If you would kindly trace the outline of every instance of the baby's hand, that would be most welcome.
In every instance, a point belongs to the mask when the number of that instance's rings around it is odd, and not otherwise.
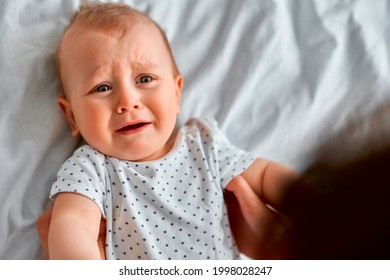
[[[289,249],[290,245],[289,236],[289,223],[286,218],[270,208],[260,199],[242,176],[236,176],[225,189],[229,191],[226,195],[228,207],[229,217],[233,233],[240,251],[247,256],[254,259],[284,259],[289,258]],[[229,192],[232,192],[234,196],[230,195]]]

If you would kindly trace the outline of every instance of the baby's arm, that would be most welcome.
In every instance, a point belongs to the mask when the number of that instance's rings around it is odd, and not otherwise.
[[[100,259],[100,254],[97,242],[101,218],[101,212],[98,206],[90,199],[79,194],[73,193],[59,193],[56,198],[53,209],[49,232],[48,241],[49,259]]]
[[[306,183],[296,171],[283,165],[274,162],[259,158],[257,158],[246,171],[241,174],[242,176],[261,200],[281,213],[291,217],[296,217],[303,214],[308,209],[313,206],[317,195],[314,188]]]
[[[292,224],[296,222],[312,211],[318,201],[315,189],[304,182],[298,173],[291,169],[273,162],[258,158],[241,176],[234,177],[227,186],[226,189],[234,194],[235,199],[227,193],[229,216],[233,232],[238,246],[241,252],[254,259],[284,259],[295,258],[296,252],[292,249],[294,245],[291,234]],[[273,210],[267,206],[271,206]]]

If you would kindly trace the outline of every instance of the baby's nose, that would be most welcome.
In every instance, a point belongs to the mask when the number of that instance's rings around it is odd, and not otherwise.
[[[140,98],[136,92],[131,92],[128,90],[125,91],[123,90],[118,93],[118,100],[116,108],[117,114],[121,114],[127,111],[139,110],[143,108],[142,102],[141,102]]]

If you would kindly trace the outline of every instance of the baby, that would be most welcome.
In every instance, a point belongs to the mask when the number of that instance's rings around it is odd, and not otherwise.
[[[159,26],[145,15],[123,4],[88,3],[81,6],[72,19],[61,40],[57,52],[57,67],[62,95],[57,102],[70,125],[73,136],[81,136],[87,144],[81,147],[63,164],[52,187],[50,197],[55,199],[49,234],[49,256],[53,259],[101,259],[97,242],[101,218],[106,219],[106,259],[240,259],[240,252],[233,237],[223,196],[225,189],[233,192],[240,203],[241,210],[253,232],[260,236],[266,221],[260,220],[268,204],[279,211],[284,211],[284,197],[287,190],[299,176],[293,170],[275,163],[254,156],[233,146],[221,133],[215,121],[210,119],[191,119],[179,129],[176,125],[177,116],[180,112],[180,101],[184,79],[178,70],[165,34]],[[246,246],[254,246],[249,241]]]

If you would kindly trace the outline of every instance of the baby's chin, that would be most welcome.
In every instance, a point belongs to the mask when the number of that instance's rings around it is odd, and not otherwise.
[[[120,160],[132,162],[148,162],[158,160],[162,158],[171,152],[172,146],[167,144],[159,148],[153,150],[149,148],[145,144],[145,148],[140,148],[142,147],[137,148],[121,149],[102,149],[94,148],[98,151],[106,156],[115,158]]]

